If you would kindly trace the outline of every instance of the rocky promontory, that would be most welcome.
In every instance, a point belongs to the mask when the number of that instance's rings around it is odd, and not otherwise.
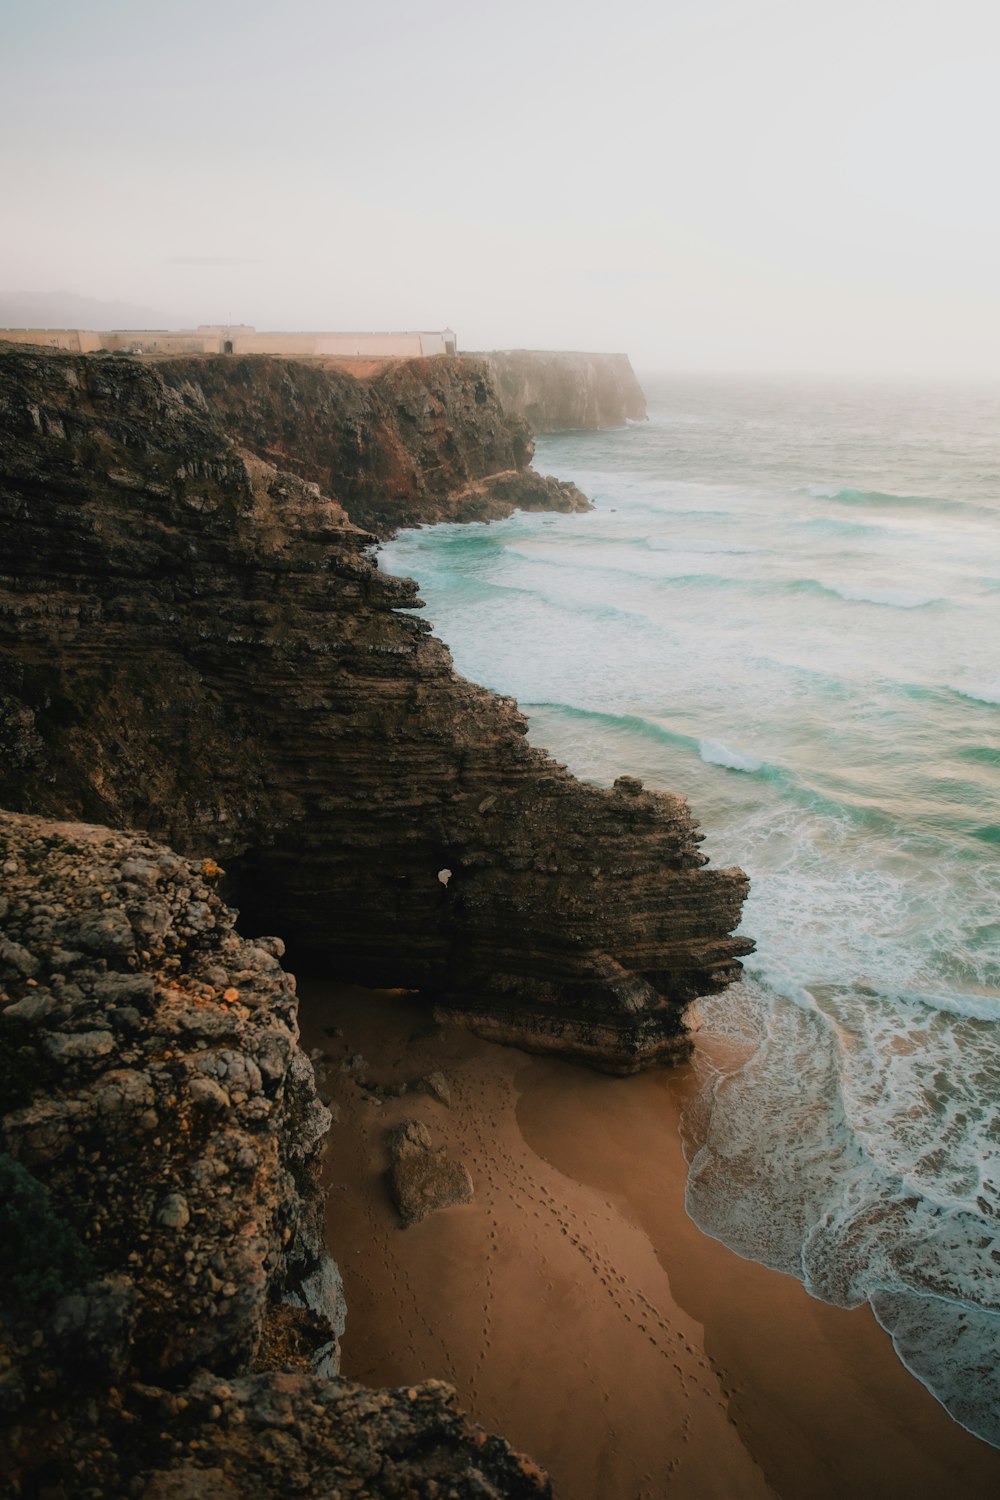
[[[589,502],[573,484],[540,475],[531,467],[534,445],[526,416],[502,402],[482,361],[446,358],[389,361],[375,374],[364,379],[325,364],[259,356],[157,360],[156,374],[189,403],[218,418],[229,435],[257,456],[318,486],[338,501],[356,524],[382,537],[403,526],[452,521],[483,521],[504,518],[516,508],[567,511],[590,509]]]
[[[518,707],[461,679],[421,618],[414,584],[382,575],[370,555],[374,537],[410,520],[487,518],[520,503],[579,507],[579,492],[533,474],[526,421],[506,413],[481,363],[440,360],[397,366],[368,384],[311,366],[262,359],[147,362],[6,348],[0,359],[0,801],[15,811],[0,817],[0,1219],[6,1261],[0,1296],[0,1464],[15,1496],[266,1499],[287,1493],[372,1496],[545,1496],[545,1475],[461,1416],[451,1389],[435,1381],[371,1391],[336,1377],[341,1283],[320,1239],[317,1156],[330,1119],[298,1040],[294,985],[280,963],[285,939],[302,962],[364,983],[418,989],[444,1014],[492,1038],[626,1072],[686,1055],[685,1005],[733,979],[748,943],[732,936],[747,885],[740,870],[706,870],[687,805],[624,776],[609,791],[584,785],[528,742]],[[468,1194],[466,1169],[444,1157],[418,1123],[410,1125],[397,1194],[404,1221]]]
[[[142,1500],[276,1500],[287,1495],[542,1497],[549,1489],[541,1472],[459,1414],[452,1389],[434,1380],[399,1390],[372,1391],[335,1377],[337,1342],[344,1318],[339,1276],[323,1247],[317,1158],[331,1120],[299,1042],[294,982],[282,967],[279,939],[241,937],[217,890],[222,871],[210,861],[188,861],[152,840],[99,827],[0,814],[0,1239],[0,1462],[5,1494],[87,1500],[130,1495]]]
[[[6,540],[0,590],[0,800],[17,810],[147,830],[189,856],[221,860],[248,920],[281,933],[298,957],[363,983],[416,988],[485,1036],[627,1072],[686,1054],[685,1005],[731,982],[749,942],[733,936],[747,887],[742,871],[706,869],[687,804],[624,777],[609,790],[582,784],[526,740],[526,722],[515,705],[462,680],[419,616],[415,585],[378,572],[366,536],[318,483],[279,470],[260,456],[266,445],[248,412],[267,411],[270,432],[281,417],[280,383],[290,381],[287,448],[298,441],[311,375],[286,362],[204,360],[153,365],[114,356],[75,356],[13,350],[0,354],[0,515]],[[502,418],[482,374],[470,369],[455,416],[431,422],[445,449],[467,405]],[[419,361],[411,379],[423,390],[427,379],[459,380],[456,361]],[[209,375],[221,367],[226,399],[209,395]],[[336,404],[328,386],[323,431],[335,426]]]
[[[518,350],[493,352],[481,356],[507,414],[524,418],[535,433],[574,430],[593,430],[624,425],[628,421],[640,421],[646,418],[646,401],[627,354],[580,353]]]

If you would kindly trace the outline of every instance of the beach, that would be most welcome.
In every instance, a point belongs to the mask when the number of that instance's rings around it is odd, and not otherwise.
[[[621,1080],[481,1041],[456,1027],[435,1024],[429,1008],[410,995],[314,982],[301,984],[303,1041],[314,1057],[322,1090],[338,1108],[326,1157],[328,1244],[343,1274],[348,1306],[341,1374],[374,1385],[408,1385],[433,1376],[453,1383],[470,1415],[546,1467],[561,1500],[696,1500],[771,1496],[815,1500],[844,1496],[979,1496],[1000,1487],[1000,1453],[964,1431],[901,1365],[867,1307],[845,1312],[809,1297],[797,1280],[738,1257],[699,1231],[683,1212],[685,1165],[678,1121],[695,1076],[689,1067]],[[388,1193],[384,1136],[390,1125],[410,1118],[424,1121],[435,1143],[467,1165],[476,1191],[473,1203],[443,1210],[404,1230]],[[443,1072],[451,1092],[450,1106],[422,1091],[380,1099],[370,1088],[410,1084],[432,1071]]]

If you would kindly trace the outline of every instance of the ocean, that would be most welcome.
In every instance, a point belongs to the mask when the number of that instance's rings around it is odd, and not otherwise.
[[[518,514],[502,523],[411,530],[381,550],[382,568],[419,579],[428,617],[465,676],[520,700],[533,739],[581,777],[605,785],[624,772],[689,798],[714,864],[740,864],[752,878],[742,929],[757,939],[742,983],[697,1007],[699,1096],[687,1115],[688,1211],[698,1226],[743,1255],[797,1276],[814,1296],[847,1307],[868,1301],[904,1363],[966,1428],[1000,1447],[1000,389],[840,381],[645,376],[649,421],[606,432],[557,434],[538,439],[536,468],[576,482],[597,506],[589,515]]]

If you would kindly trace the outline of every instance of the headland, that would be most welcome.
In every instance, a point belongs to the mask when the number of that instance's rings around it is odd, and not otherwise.
[[[864,1333],[845,1356],[829,1318],[788,1279],[745,1267],[742,1280],[683,1218],[675,1107],[682,1077],[647,1070],[689,1055],[688,1006],[736,976],[747,941],[733,936],[746,886],[741,871],[706,869],[687,805],[624,776],[609,790],[584,785],[530,744],[517,706],[463,681],[419,617],[415,586],[378,571],[371,546],[402,525],[502,517],[515,506],[586,508],[579,490],[535,474],[525,405],[542,401],[557,425],[596,425],[622,411],[608,398],[566,404],[564,384],[593,393],[598,357],[561,355],[547,395],[521,371],[505,400],[487,357],[389,358],[368,375],[278,355],[85,355],[27,347],[0,351],[4,557],[0,622],[4,815],[0,1144],[18,1256],[5,1298],[0,1374],[2,1463],[18,1494],[257,1497],[299,1494],[546,1496],[550,1481],[520,1447],[549,1458],[559,1495],[831,1495],[878,1471],[880,1494],[931,1495],[948,1475],[982,1492],[995,1455],[961,1433]],[[475,1194],[402,1229],[384,1178],[388,1126],[428,1141],[421,1174],[452,1158],[470,1170]],[[303,1047],[290,967],[305,975]],[[801,1350],[810,1361],[809,1399],[795,1400]],[[853,1443],[827,1407],[859,1423]]]
[[[354,1475],[354,1493],[494,1493],[545,1493],[540,1471],[467,1424],[437,1385],[368,1395],[331,1381],[341,1317],[336,1281],[315,1238],[315,1155],[326,1114],[296,1037],[295,1009],[276,938],[241,947],[229,901],[243,909],[242,932],[281,931],[299,966],[421,992],[443,1017],[500,1040],[626,1072],[686,1055],[685,1006],[732,979],[747,941],[732,936],[747,883],[739,870],[707,870],[687,806],[625,777],[611,790],[585,786],[528,742],[517,706],[464,682],[418,616],[415,586],[379,573],[370,546],[399,525],[507,515],[516,504],[574,510],[589,504],[576,488],[535,474],[529,425],[499,400],[484,361],[450,357],[392,360],[370,378],[272,356],[141,357],[8,347],[1,354],[5,559],[0,650],[6,803],[2,1037],[9,1082],[0,1141],[9,1160],[23,1261],[37,1239],[56,1247],[41,1286],[28,1277],[5,1309],[6,1460],[24,1494],[50,1481],[84,1494],[166,1495],[176,1483],[265,1495]],[[260,1432],[293,1424],[300,1447],[261,1467]],[[383,1413],[378,1435],[363,1442],[347,1411]]]

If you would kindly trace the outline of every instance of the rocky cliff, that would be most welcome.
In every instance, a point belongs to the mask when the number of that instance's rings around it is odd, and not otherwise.
[[[627,354],[611,354],[530,351],[497,351],[480,357],[507,413],[525,419],[533,432],[591,430],[624,425],[627,420],[643,420],[646,416],[646,401]]]
[[[294,983],[280,966],[281,941],[241,938],[216,889],[221,872],[211,861],[190,862],[145,837],[0,813],[0,1246],[0,1470],[4,1495],[153,1500],[282,1500],[288,1495],[543,1497],[549,1489],[540,1471],[460,1416],[451,1389],[434,1380],[396,1391],[372,1391],[335,1378],[335,1339],[344,1324],[339,1278],[322,1245],[316,1158],[331,1117],[317,1095],[312,1066],[299,1047]]]
[[[241,444],[254,420],[205,395],[207,375],[111,357],[60,356],[13,350],[0,355],[0,513],[7,542],[0,585],[0,799],[16,809],[148,829],[185,853],[225,861],[240,905],[311,958],[363,982],[418,988],[484,1034],[626,1072],[688,1051],[682,1015],[689,1000],[730,983],[749,944],[733,935],[747,886],[739,870],[706,870],[687,805],[624,778],[611,791],[583,785],[525,740],[525,720],[513,705],[456,677],[447,652],[415,615],[415,585],[381,575],[365,551],[367,539],[317,484],[277,470]],[[301,428],[305,379],[267,361],[245,361],[243,406],[267,412],[269,433],[281,416],[277,387],[287,378],[297,390],[288,431]],[[470,372],[469,401],[479,407],[477,373]],[[200,361],[198,371],[216,371],[225,361]]]
[[[161,379],[204,412],[214,414],[232,437],[257,456],[320,486],[324,494],[335,496],[356,524],[382,537],[399,527],[436,522],[500,519],[518,508],[568,511],[589,509],[589,502],[574,485],[541,476],[532,469],[533,441],[524,416],[502,404],[481,362],[444,358],[392,361],[368,379],[314,363],[258,356],[220,357],[158,361],[156,368]]]

